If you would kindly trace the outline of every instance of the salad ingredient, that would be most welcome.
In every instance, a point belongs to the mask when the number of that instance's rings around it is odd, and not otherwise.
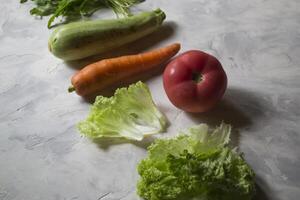
[[[48,42],[49,50],[56,56],[64,60],[75,60],[80,59],[97,54],[100,54],[129,43],[141,38],[153,32],[159,28],[165,18],[165,14],[161,9],[157,9],[150,12],[143,12],[139,14],[125,18],[117,19],[98,20],[74,22],[56,28],[51,35]]]
[[[194,112],[194,113],[207,111],[216,105],[216,103],[220,101],[227,87],[227,77],[225,72],[222,67],[221,63],[213,56],[201,51],[195,50],[191,50],[180,55],[170,62],[166,68],[163,75],[163,82],[165,91],[170,101],[178,108],[188,112]]]
[[[138,171],[141,177],[138,183],[137,188],[138,194],[146,200],[158,200],[197,199],[202,200],[206,199],[213,200],[250,200],[253,196],[255,192],[254,173],[250,167],[236,150],[228,146],[231,129],[230,125],[222,123],[220,126],[214,129],[210,128],[205,124],[198,125],[191,128],[184,134],[172,139],[157,139],[148,149],[148,157],[141,161],[138,166]]]
[[[101,96],[97,97],[95,102],[91,108],[90,113],[86,120],[79,123],[78,128],[82,134],[93,139],[105,137],[120,138],[125,138],[135,140],[142,140],[144,136],[165,131],[167,125],[167,121],[165,117],[158,109],[155,105],[152,99],[151,94],[147,85],[141,82],[134,83],[127,88],[121,88],[116,90],[115,95],[109,98]]]
[[[94,94],[99,91],[121,81],[137,75],[145,73],[150,70],[169,60],[172,57],[180,50],[180,44],[175,43],[168,46],[148,52],[135,55],[131,55],[118,57],[109,59],[105,59],[87,66],[73,76],[71,80],[73,86],[69,88],[69,91],[76,90],[77,94],[84,96]]]
[[[140,2],[139,0],[32,0],[37,6],[30,10],[31,15],[41,16],[46,16],[51,15],[51,16],[48,22],[48,28],[50,28],[55,19],[60,16],[66,17],[70,20],[71,19],[76,19],[90,16],[96,11],[102,8],[111,8],[115,12],[117,16],[121,15],[126,17],[131,15],[130,10],[129,12],[129,7]],[[29,0],[20,0],[21,4],[26,2]]]

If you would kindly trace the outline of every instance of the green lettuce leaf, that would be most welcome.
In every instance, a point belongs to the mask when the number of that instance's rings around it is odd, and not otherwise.
[[[204,124],[199,125],[191,128],[186,132],[173,139],[160,139],[155,141],[148,149],[148,157],[141,161],[138,166],[138,171],[141,177],[137,186],[138,194],[146,200],[182,200],[186,199],[203,200],[250,200],[255,192],[254,173],[242,157],[236,151],[228,146],[231,129],[230,125],[222,124],[213,130]]]
[[[165,117],[158,109],[153,102],[151,94],[147,85],[139,81],[135,84],[130,85],[128,88],[118,88],[113,96],[109,98],[101,96],[97,97],[95,102],[91,108],[90,113],[86,120],[79,123],[78,128],[82,134],[91,138],[112,137],[119,137],[136,140],[142,140],[144,136],[165,131],[167,125],[167,121]]]

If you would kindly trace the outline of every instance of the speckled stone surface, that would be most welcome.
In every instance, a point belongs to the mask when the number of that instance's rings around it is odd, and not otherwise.
[[[135,12],[159,7],[167,13],[166,23],[161,30],[141,40],[114,52],[118,54],[144,51],[177,41],[182,43],[182,52],[191,49],[203,49],[219,58],[227,73],[229,80],[228,89],[222,102],[210,113],[199,115],[191,115],[178,110],[170,104],[163,90],[161,76],[155,76],[147,80],[157,105],[167,116],[171,124],[167,132],[156,137],[170,137],[176,134],[178,130],[202,122],[215,125],[223,121],[232,124],[235,130],[232,140],[244,154],[245,158],[257,174],[258,196],[254,199],[273,200],[298,200],[300,196],[300,63],[300,0],[187,0],[183,1],[165,0],[148,0],[134,8]],[[135,187],[138,176],[135,165],[147,154],[145,149],[151,140],[141,142],[107,141],[97,143],[80,136],[74,125],[86,117],[90,104],[75,94],[68,94],[66,90],[70,82],[70,76],[81,66],[90,60],[66,63],[52,56],[47,50],[47,40],[51,31],[46,28],[47,18],[40,20],[29,15],[30,3],[20,5],[18,1],[2,1],[0,5],[0,170],[0,200],[130,200],[139,199],[136,194]],[[113,16],[108,10],[103,16]]]

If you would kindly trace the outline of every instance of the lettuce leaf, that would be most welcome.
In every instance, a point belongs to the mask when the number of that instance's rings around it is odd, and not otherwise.
[[[142,140],[144,136],[165,131],[167,125],[167,121],[165,117],[158,109],[153,102],[148,86],[140,81],[135,84],[130,85],[128,88],[123,88],[117,89],[114,95],[109,98],[101,96],[96,97],[95,102],[91,108],[89,115],[86,120],[79,123],[78,128],[82,134],[91,138],[112,137],[125,138],[135,140]]]
[[[186,199],[203,200],[250,200],[255,192],[254,173],[242,157],[236,151],[228,146],[231,129],[230,125],[222,124],[213,130],[204,124],[199,125],[191,128],[186,132],[173,139],[160,139],[155,141],[148,149],[148,157],[141,161],[138,166],[138,171],[141,177],[138,183],[137,188],[138,194],[146,200],[182,200]]]

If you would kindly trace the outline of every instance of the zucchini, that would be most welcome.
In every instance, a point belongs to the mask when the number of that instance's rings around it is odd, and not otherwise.
[[[100,54],[129,43],[141,38],[153,32],[160,27],[165,18],[165,14],[161,9],[157,9],[150,12],[143,12],[139,14],[125,18],[119,19],[98,20],[74,22],[56,28],[51,35],[48,43],[49,49],[55,56],[64,60],[76,60],[91,56],[96,54]]]

